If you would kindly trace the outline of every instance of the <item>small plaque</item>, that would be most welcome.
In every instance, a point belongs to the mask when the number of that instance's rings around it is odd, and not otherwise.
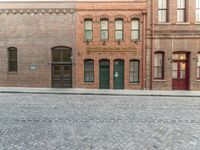
[[[37,65],[33,64],[30,66],[31,71],[32,70],[36,70],[37,69]]]

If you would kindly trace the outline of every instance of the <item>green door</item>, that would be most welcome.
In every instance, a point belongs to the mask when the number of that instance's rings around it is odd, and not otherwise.
[[[124,89],[124,61],[122,60],[115,60],[114,63],[114,89]]]
[[[109,80],[110,82],[110,77],[109,73],[110,75],[109,68],[110,68],[109,65],[109,61],[107,60],[101,60],[99,64],[100,64],[99,69],[99,88],[102,89],[109,89],[110,87],[110,83]]]

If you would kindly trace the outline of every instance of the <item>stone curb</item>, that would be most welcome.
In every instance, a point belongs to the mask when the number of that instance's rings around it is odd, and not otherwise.
[[[123,93],[125,94],[121,93],[117,94],[118,93],[103,93],[87,92],[54,92],[50,91],[52,92],[48,92],[42,91],[44,92],[34,91],[2,91],[4,90],[0,91],[0,93],[4,93],[17,94],[53,94],[57,95],[55,94],[62,95],[97,95],[102,96],[100,95],[105,96],[140,96],[157,97],[200,97],[200,95],[196,95],[188,94],[190,95],[184,94],[186,95],[178,94],[157,94],[139,93],[138,94],[136,93],[129,94]]]

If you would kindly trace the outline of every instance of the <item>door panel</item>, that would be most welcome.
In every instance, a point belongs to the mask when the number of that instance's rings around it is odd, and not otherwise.
[[[109,69],[110,69],[109,65],[109,61],[100,61],[100,65],[99,69],[100,67],[99,72],[99,88],[102,89],[109,89],[110,87],[110,73]]]
[[[186,61],[175,61],[174,60],[173,65],[172,69],[173,67],[172,74],[173,80],[172,87],[173,85],[172,89],[175,90],[188,90],[189,88],[189,65],[187,64],[190,64]]]
[[[72,86],[72,66],[70,65],[52,65],[52,86],[56,88],[71,88]]]
[[[123,60],[118,60],[114,61],[114,89],[124,89],[124,64]]]

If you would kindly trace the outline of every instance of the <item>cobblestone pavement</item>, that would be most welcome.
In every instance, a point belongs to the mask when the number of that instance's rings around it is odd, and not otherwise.
[[[0,94],[0,149],[3,150],[89,150],[200,150],[200,98],[147,97],[93,96],[64,95],[9,94]]]

